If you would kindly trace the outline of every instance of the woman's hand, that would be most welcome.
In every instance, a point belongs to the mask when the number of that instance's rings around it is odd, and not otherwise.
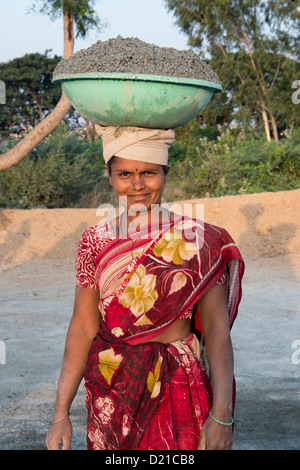
[[[233,433],[232,426],[225,426],[215,422],[209,417],[208,417],[203,426],[201,431],[200,438],[197,450],[231,450],[233,442]]]
[[[225,285],[215,285],[198,301],[198,305],[205,344],[205,348],[210,370],[210,378],[212,386],[213,396],[213,405],[211,412],[214,417],[225,423],[229,423],[232,415],[233,356],[233,352],[230,335],[230,322],[227,307],[227,290]],[[205,422],[201,431],[198,449],[223,450],[230,450],[233,442],[232,425],[228,426],[216,422],[209,416]]]
[[[61,442],[62,444],[62,450],[71,450],[72,429],[72,425],[68,416],[67,418],[56,423],[51,424],[48,431],[45,442],[48,450],[59,450]]]
[[[85,372],[88,354],[93,339],[96,335],[99,329],[100,319],[100,313],[98,309],[99,291],[86,288],[76,287],[73,315],[69,327],[66,340],[64,356],[59,381],[55,406],[54,411],[53,422],[50,426],[45,442],[49,450],[58,450],[61,442],[63,443],[62,450],[68,450],[71,448],[72,426],[69,418],[67,415]]]

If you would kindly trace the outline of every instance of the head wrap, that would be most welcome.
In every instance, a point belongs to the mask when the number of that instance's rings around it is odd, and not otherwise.
[[[105,127],[95,124],[96,131],[103,141],[103,156],[106,163],[114,156],[132,160],[140,161],[162,165],[167,165],[168,161],[168,151],[175,138],[175,132],[171,129],[167,130],[161,129],[153,129],[133,127],[117,127],[111,126]]]

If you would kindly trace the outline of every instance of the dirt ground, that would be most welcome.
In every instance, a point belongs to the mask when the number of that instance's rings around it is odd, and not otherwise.
[[[232,338],[235,356],[235,371],[237,386],[237,400],[235,416],[235,449],[263,450],[276,449],[288,450],[300,448],[300,339],[299,284],[300,275],[299,222],[300,190],[235,196],[188,201],[191,204],[204,204],[205,221],[225,227],[238,244],[246,263],[246,271],[243,284],[243,297],[238,317],[232,331]],[[95,209],[51,209],[37,208],[30,210],[0,210],[0,217],[0,316],[0,397],[0,449],[13,450],[45,449],[44,440],[52,413],[67,327],[72,311],[74,291],[74,260],[78,241],[84,229],[99,222]],[[85,431],[86,419],[83,388],[81,387],[72,407],[73,437],[73,449],[85,449]]]

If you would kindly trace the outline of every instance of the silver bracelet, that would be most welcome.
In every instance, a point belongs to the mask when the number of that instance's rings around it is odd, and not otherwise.
[[[71,413],[68,413],[67,415],[57,420],[50,422],[49,425],[55,424],[69,417]]]
[[[231,416],[231,421],[229,422],[223,422],[217,419],[212,415],[211,411],[209,411],[209,415],[211,418],[213,420],[219,424],[223,425],[224,426],[231,426],[234,422],[233,416],[232,418]]]

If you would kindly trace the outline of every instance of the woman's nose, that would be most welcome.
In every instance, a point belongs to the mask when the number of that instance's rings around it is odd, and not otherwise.
[[[135,190],[140,190],[145,188],[145,185],[143,179],[140,175],[135,174],[132,181],[131,188]]]

